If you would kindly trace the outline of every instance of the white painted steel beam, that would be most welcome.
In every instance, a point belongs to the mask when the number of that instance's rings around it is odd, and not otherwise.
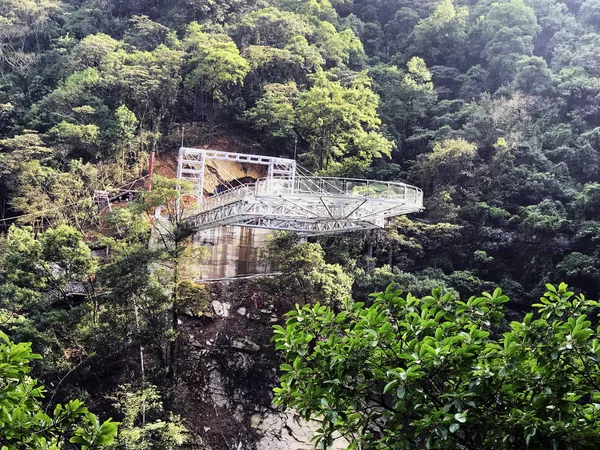
[[[337,233],[363,229],[381,228],[390,217],[421,211],[423,207],[423,192],[416,187],[400,183],[355,179],[296,176],[296,162],[290,159],[207,150],[182,148],[179,154],[177,177],[193,182],[198,189],[198,204],[188,215],[187,219],[200,230],[228,225],[265,228],[315,234]],[[205,197],[203,187],[206,162],[210,159],[232,161],[242,163],[268,165],[267,177],[248,184],[229,189],[216,195]]]

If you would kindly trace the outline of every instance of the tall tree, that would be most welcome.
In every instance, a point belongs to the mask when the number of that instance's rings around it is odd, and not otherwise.
[[[340,81],[332,80],[326,72],[320,71],[315,75],[311,89],[299,95],[297,109],[297,121],[301,136],[309,143],[312,157],[320,170],[332,166],[339,166],[342,159],[346,161],[351,157],[353,163],[367,165],[374,159],[391,154],[392,143],[380,133],[380,120],[377,114],[379,98],[371,89],[371,80],[364,72],[357,75],[346,88]]]
[[[485,45],[484,54],[490,65],[490,69],[496,73],[496,81],[498,85],[511,82],[515,73],[517,61],[523,56],[531,56],[533,51],[533,39],[541,29],[537,22],[535,11],[522,0],[510,0],[509,2],[493,3],[482,24],[484,34],[487,40]]]
[[[469,13],[467,7],[455,7],[453,0],[442,0],[430,16],[420,21],[414,28],[414,54],[424,57],[429,65],[443,65],[462,66],[466,57],[466,48],[465,43],[467,35],[467,23]]]
[[[225,91],[232,86],[241,85],[250,68],[247,62],[241,55],[235,43],[226,34],[216,34],[204,32],[201,25],[197,23],[191,23],[186,30],[186,35],[183,42],[189,59],[190,70],[185,79],[185,83],[188,90],[194,92],[194,102],[196,103],[197,89],[212,96],[213,101],[225,101]]]

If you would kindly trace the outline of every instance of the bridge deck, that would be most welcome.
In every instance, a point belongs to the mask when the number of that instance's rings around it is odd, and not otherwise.
[[[181,147],[179,154],[177,177],[196,185],[198,202],[186,215],[187,219],[195,224],[199,230],[228,225],[234,225],[284,230],[315,234],[322,234],[383,227],[387,218],[423,210],[423,197],[421,189],[401,183],[344,178],[333,178],[309,176],[299,176],[296,161],[291,159]],[[232,183],[239,182],[239,178],[229,172],[224,165],[238,163],[244,174],[248,165],[264,165],[267,176],[254,182],[235,187]],[[220,191],[214,192],[215,185]],[[205,182],[208,177],[212,183]]]
[[[386,219],[391,217],[419,211],[423,209],[423,197],[421,189],[402,183],[343,178],[312,177],[294,176],[294,178],[266,178],[223,191],[217,194],[201,199],[198,203],[188,214],[188,220],[192,221],[200,230],[225,225],[234,225],[278,229],[314,234],[324,234],[383,227]]]

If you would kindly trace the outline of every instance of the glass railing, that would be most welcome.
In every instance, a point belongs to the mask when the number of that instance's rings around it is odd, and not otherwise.
[[[212,196],[204,198],[195,210],[201,212],[220,207],[255,196],[277,195],[288,195],[297,194],[301,195],[359,197],[371,198],[385,200],[403,200],[408,204],[422,207],[423,194],[421,189],[404,183],[345,178],[319,177],[295,177],[294,179],[276,178],[267,178],[259,179],[254,183],[242,185]]]
[[[359,197],[370,197],[382,199],[404,199],[412,203],[418,202],[422,197],[422,192],[419,188],[402,183],[348,178],[316,177],[296,177],[293,181],[288,179],[261,179],[256,182],[256,189],[257,195],[264,194],[281,193],[292,194],[292,193],[336,196],[337,195]]]

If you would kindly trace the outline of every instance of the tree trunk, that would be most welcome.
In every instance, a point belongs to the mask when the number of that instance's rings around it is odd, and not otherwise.
[[[175,381],[176,375],[176,363],[177,343],[178,315],[177,311],[178,297],[179,269],[179,262],[177,259],[174,264],[173,281],[172,303],[171,310],[171,326],[174,333],[174,337],[169,346],[169,357],[168,378]],[[176,249],[180,244],[176,242],[175,244]]]

